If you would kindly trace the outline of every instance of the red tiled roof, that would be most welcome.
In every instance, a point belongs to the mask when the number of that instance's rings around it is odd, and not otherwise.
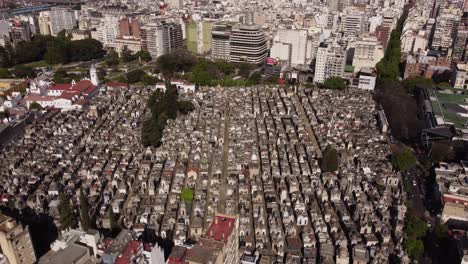
[[[70,90],[70,89],[72,85],[70,84],[57,84],[53,85],[50,89],[51,90],[60,90],[64,91],[66,90]]]
[[[77,93],[83,92],[89,88],[90,86],[94,86],[90,80],[82,80],[80,81],[75,83],[75,85],[69,84],[56,84],[49,89],[52,90],[57,90],[75,92],[79,92]]]
[[[24,101],[52,101],[58,98],[57,96],[45,96],[37,95],[29,94],[31,95],[27,95],[24,99]]]
[[[231,234],[233,230],[235,223],[236,219],[231,217],[219,215],[216,215],[213,221],[209,227],[206,234],[207,237],[212,238],[219,241],[223,241],[226,242]]]
[[[72,100],[73,96],[77,95],[76,94],[72,92],[65,92],[61,94],[59,98],[63,99]]]
[[[141,242],[133,240],[126,245],[126,246],[123,252],[122,251],[122,256],[121,256],[116,260],[115,264],[130,264],[132,260],[132,257],[137,256],[139,253]]]

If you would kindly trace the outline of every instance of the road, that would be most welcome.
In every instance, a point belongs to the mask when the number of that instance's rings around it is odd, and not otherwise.
[[[297,94],[298,93],[294,93],[293,97],[298,108],[298,109],[300,116],[304,123],[306,130],[311,141],[314,146],[315,151],[318,158],[322,158],[322,153],[316,137],[311,126],[309,119],[308,119],[302,104]]]
[[[223,154],[222,152],[223,157],[221,183],[220,197],[218,205],[218,213],[225,214],[226,212],[226,201],[227,181],[227,177],[228,177],[227,173],[229,162],[229,125],[230,113],[229,102],[227,102],[226,105],[225,110],[225,124],[224,131]]]

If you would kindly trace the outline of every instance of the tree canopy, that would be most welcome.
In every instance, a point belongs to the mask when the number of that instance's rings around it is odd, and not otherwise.
[[[65,193],[60,193],[59,198],[59,202],[58,209],[59,213],[60,229],[64,230],[68,228],[72,228],[76,226],[76,222],[72,207],[71,206],[70,200]]]
[[[196,58],[189,52],[185,50],[178,50],[161,56],[157,58],[157,63],[162,74],[168,79],[173,76],[174,73],[183,71],[187,71],[191,70],[196,63]]]
[[[339,164],[338,151],[329,145],[328,145],[323,153],[323,156],[321,162],[321,170],[324,172],[331,172],[339,170],[338,169]]]
[[[377,83],[392,83],[397,81],[400,76],[401,45],[401,41],[400,39],[404,23],[408,14],[408,8],[405,8],[403,13],[397,22],[396,28],[392,30],[389,41],[388,41],[384,56],[380,62],[376,64],[377,72]]]
[[[30,110],[42,110],[42,106],[38,103],[34,101],[34,102],[31,103],[29,107]]]
[[[192,202],[193,200],[194,193],[192,189],[188,188],[183,188],[181,194],[181,199],[186,202]]]
[[[405,171],[415,166],[417,162],[416,158],[410,148],[409,148],[405,146],[400,146],[400,147],[394,150],[392,156],[392,165],[397,169],[401,171]]]
[[[84,231],[87,231],[91,226],[91,222],[89,212],[89,206],[86,197],[82,188],[80,188],[80,194],[79,198],[80,202],[80,214],[81,226]]]
[[[427,230],[427,226],[425,222],[419,218],[410,214],[408,214],[406,218],[405,232],[407,237],[404,242],[404,245],[412,259],[417,259],[423,255],[424,249],[424,245],[422,242],[421,238],[426,235]]]
[[[10,67],[16,64],[22,64],[44,60],[49,64],[65,63],[79,61],[88,61],[94,59],[103,57],[105,54],[102,43],[94,39],[86,39],[73,41],[66,37],[62,36],[54,37],[35,34],[29,42],[23,41],[19,42],[14,48],[9,45],[0,48],[0,67]]]
[[[125,75],[128,83],[135,83],[141,81],[146,74],[142,69],[138,69],[130,71]]]
[[[164,129],[168,119],[175,119],[178,113],[185,114],[194,109],[193,104],[188,101],[178,101],[178,93],[176,88],[168,83],[166,83],[166,91],[164,92],[156,91],[150,95],[147,102],[147,106],[151,111],[151,117],[143,122],[141,133],[142,133],[142,144],[145,146],[158,146],[160,145]]]
[[[345,80],[340,77],[334,76],[333,77],[329,77],[329,78],[325,80],[324,85],[323,83],[324,88],[328,89],[343,90],[347,87],[346,86]]]
[[[19,65],[14,68],[13,67],[12,74],[17,78],[33,78],[36,76],[36,72],[35,71],[32,67],[23,65]]]

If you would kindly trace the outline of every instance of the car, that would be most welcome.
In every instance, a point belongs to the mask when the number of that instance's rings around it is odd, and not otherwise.
[[[417,185],[415,180],[412,181],[413,186],[416,186]]]
[[[432,227],[432,225],[431,221],[427,221],[427,227],[430,228]]]

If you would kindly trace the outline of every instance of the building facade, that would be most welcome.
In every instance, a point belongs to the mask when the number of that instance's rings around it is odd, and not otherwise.
[[[64,30],[68,30],[73,29],[76,25],[76,20],[74,15],[74,11],[72,9],[64,7],[55,7],[51,8],[50,13],[51,34],[55,36],[61,31]]]
[[[260,64],[264,62],[268,54],[267,40],[265,34],[261,28],[255,25],[238,25],[232,28],[230,43],[230,58],[231,62],[245,62],[253,64]]]
[[[13,218],[0,214],[0,245],[1,251],[7,258],[10,264],[34,264],[36,261],[36,257],[30,236],[28,227],[23,228],[22,225],[18,224]]]

